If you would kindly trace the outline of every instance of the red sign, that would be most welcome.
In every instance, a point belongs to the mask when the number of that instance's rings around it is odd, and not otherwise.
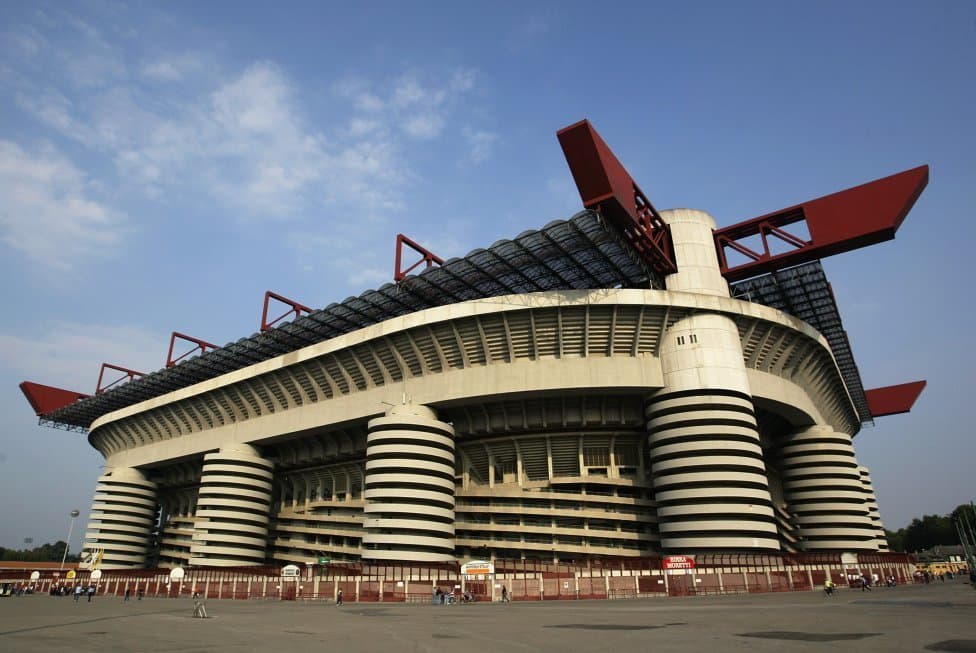
[[[666,570],[671,569],[695,569],[695,561],[692,557],[686,556],[678,555],[665,557],[662,562],[662,568]]]

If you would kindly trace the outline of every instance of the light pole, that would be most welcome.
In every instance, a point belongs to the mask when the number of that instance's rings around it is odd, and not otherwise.
[[[79,510],[75,509],[70,512],[71,521],[70,522],[68,534],[64,552],[59,570],[63,570],[63,568],[70,545],[70,540],[73,528],[74,521],[80,514]]]

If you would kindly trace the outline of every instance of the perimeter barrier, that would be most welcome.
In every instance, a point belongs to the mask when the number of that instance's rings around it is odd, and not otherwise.
[[[829,576],[837,587],[852,586],[861,575],[886,580],[893,577],[898,584],[918,582],[913,557],[905,553],[858,554],[856,561],[843,560],[840,554],[696,554],[693,568],[667,569],[666,557],[596,558],[575,562],[551,562],[535,560],[494,560],[494,575],[464,576],[459,564],[333,562],[326,565],[306,564],[295,576],[283,576],[281,565],[238,567],[185,567],[182,579],[171,579],[170,569],[103,570],[100,578],[92,581],[90,571],[79,570],[69,579],[64,571],[40,570],[0,571],[0,585],[18,593],[21,588],[33,594],[70,594],[76,585],[96,587],[96,596],[123,597],[128,588],[131,601],[147,597],[252,600],[335,601],[341,589],[344,602],[436,603],[465,602],[500,601],[504,586],[510,601],[537,601],[595,599],[617,600],[670,596],[805,591],[822,588]]]

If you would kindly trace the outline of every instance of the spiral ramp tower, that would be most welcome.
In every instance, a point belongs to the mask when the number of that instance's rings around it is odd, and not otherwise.
[[[786,436],[779,446],[780,465],[786,499],[795,514],[805,550],[878,551],[875,528],[871,520],[859,469],[850,436],[836,431],[830,426],[821,425],[806,428]]]
[[[141,471],[130,468],[114,468],[102,475],[98,480],[85,538],[84,550],[93,557],[99,569],[141,568],[145,566],[152,533],[156,524],[158,509],[156,496],[157,490],[156,484],[147,480]]]
[[[727,316],[703,312],[671,324],[663,338],[660,355],[665,387],[649,398],[646,409],[652,475],[663,550],[670,551],[723,550],[779,550],[779,539],[738,329]],[[709,214],[688,208],[661,212],[673,232],[678,272],[666,278],[668,290],[728,297],[728,284],[720,274],[711,232],[716,225]]]
[[[878,550],[884,552],[889,550],[887,541],[887,537],[881,521],[879,506],[874,491],[869,469],[863,466],[859,466],[859,471],[861,478],[862,485],[865,495],[865,500],[868,511],[875,533],[875,543]]]
[[[195,565],[232,566],[264,564],[266,555],[273,472],[273,464],[261,456],[256,448],[241,444],[204,455],[194,531],[190,548],[191,563]]]
[[[434,411],[424,406],[401,405],[391,408],[384,417],[374,419],[369,422],[366,457],[363,557],[367,559],[436,562],[453,561],[455,557],[455,463],[454,430],[450,425],[438,420]]]

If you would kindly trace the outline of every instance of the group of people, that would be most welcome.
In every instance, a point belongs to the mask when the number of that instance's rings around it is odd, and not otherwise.
[[[915,582],[928,584],[933,582],[937,579],[942,582],[954,580],[957,572],[964,580],[968,574],[969,583],[976,589],[976,568],[972,569],[968,569],[963,567],[954,572],[950,570],[943,572],[931,572],[928,570],[919,570],[915,572]]]
[[[81,584],[77,584],[74,589],[73,593],[75,602],[79,601],[81,597],[87,595],[87,601],[90,603],[96,593],[97,589],[96,585],[81,586]]]
[[[129,602],[132,594],[132,590],[131,587],[127,586],[124,593],[124,602]],[[144,591],[141,587],[136,590],[137,600],[141,601],[144,595]]]
[[[848,576],[848,583],[850,587],[855,588],[860,587],[861,591],[872,591],[872,586],[877,586],[881,581],[880,577],[876,574],[869,576],[866,572],[859,575],[852,574]],[[832,596],[836,588],[834,581],[828,576],[825,581],[824,586],[824,593],[828,596]],[[897,581],[893,574],[883,581],[886,587],[896,587]]]
[[[85,585],[78,583],[72,586],[70,581],[59,585],[54,583],[47,589],[50,596],[73,596],[75,601],[79,601],[83,597],[87,597],[87,601],[90,603],[97,592],[97,585],[93,583]],[[22,585],[12,585],[8,595],[21,596],[34,593],[36,588],[33,584],[24,584]],[[131,587],[126,587],[123,601],[128,602],[132,595],[133,591]],[[136,593],[138,600],[142,599],[145,591],[141,588],[137,588]],[[4,590],[8,587],[5,585]]]
[[[439,586],[434,591],[434,604],[452,604],[456,602],[454,592],[442,590]]]
[[[434,591],[433,602],[437,604],[473,603],[477,601],[477,596],[473,593],[467,590],[463,592],[458,593],[457,589],[444,591],[438,586]]]

